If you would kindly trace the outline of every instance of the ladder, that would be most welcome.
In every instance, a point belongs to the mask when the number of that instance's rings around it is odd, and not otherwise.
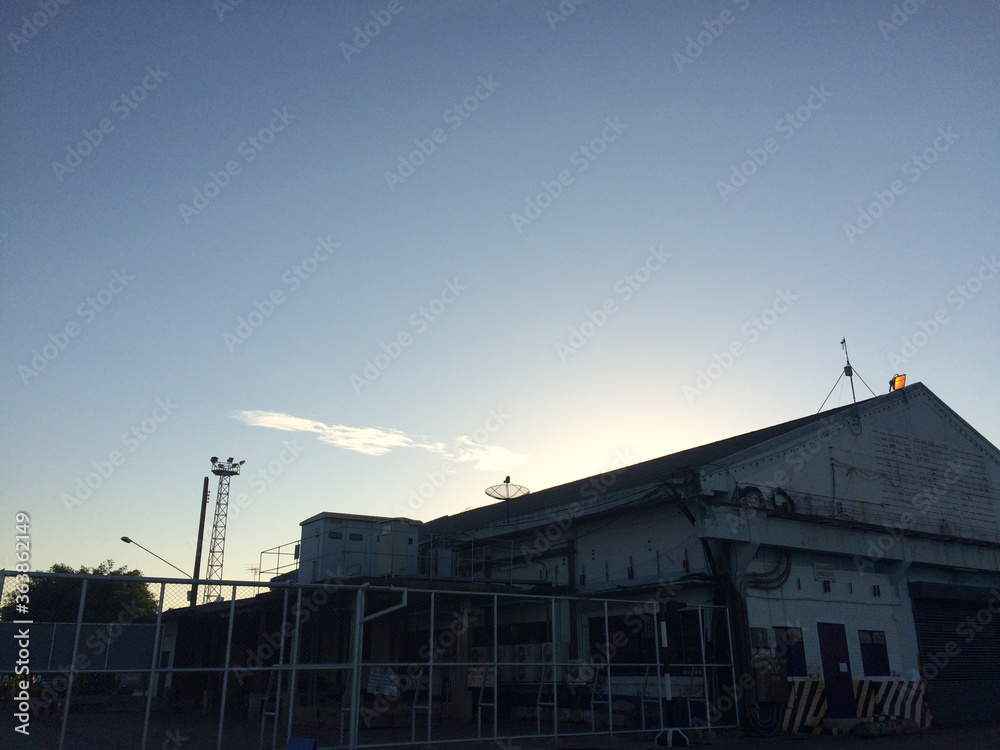
[[[269,718],[273,720],[274,724],[273,728],[275,737],[272,742],[276,739],[280,711],[281,695],[281,671],[269,671],[268,686],[261,705],[261,721],[259,743],[259,750],[264,750],[266,722]]]
[[[601,665],[594,665],[595,676],[592,684],[591,693],[591,716],[592,732],[596,733],[596,718],[598,706],[607,706],[608,718],[609,724],[608,731],[613,734],[614,729],[613,724],[613,715],[611,715],[612,698],[611,691],[611,686],[607,678],[605,670]]]
[[[655,672],[656,667],[646,666],[642,690],[640,697],[640,704],[641,728],[646,731],[647,711],[647,706],[652,706],[656,708],[653,714],[657,719],[655,728],[662,729],[662,705],[661,684],[658,684],[658,678]]]
[[[428,734],[430,730],[432,695],[433,687],[429,678],[425,679],[424,669],[421,665],[416,681],[416,685],[411,706],[411,741],[416,742],[416,720],[418,710],[423,710],[427,712]],[[425,696],[426,703],[420,703],[421,690],[425,690]]]
[[[536,701],[536,712],[537,734],[541,736],[541,717],[543,707],[551,707],[553,714],[553,734],[557,734],[558,721],[557,712],[557,693],[551,680],[546,680],[545,669],[542,669]]]
[[[477,713],[477,737],[482,738],[482,713],[484,707],[494,712],[494,721],[496,717],[497,700],[496,667],[485,667],[482,683],[479,690]],[[490,691],[489,695],[489,699],[487,699],[487,691]]]

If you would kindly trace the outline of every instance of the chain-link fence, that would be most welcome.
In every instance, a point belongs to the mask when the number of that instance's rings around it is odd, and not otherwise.
[[[522,746],[537,738],[655,732],[665,727],[735,727],[735,710],[719,711],[720,698],[736,689],[728,615],[721,607],[665,607],[655,596],[647,600],[602,599],[489,591],[400,587],[339,581],[317,584],[222,582],[217,601],[198,603],[205,591],[184,580],[46,573],[16,574],[5,570],[0,608],[0,671],[8,699],[0,726],[5,746],[67,750],[79,748],[284,748],[298,745],[320,748],[466,744]]]

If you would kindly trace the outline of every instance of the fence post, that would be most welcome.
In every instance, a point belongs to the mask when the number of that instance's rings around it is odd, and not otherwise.
[[[296,685],[297,683],[297,671],[299,647],[299,634],[303,587],[299,584],[297,588],[297,597],[295,611],[295,623],[292,635],[291,656],[290,654],[292,668],[290,679],[290,706],[294,705]],[[286,739],[286,744],[290,743],[292,730],[292,717],[293,711],[289,711]],[[286,590],[286,602],[287,600],[287,588]],[[286,616],[287,615],[283,615],[283,621]]]
[[[166,582],[161,582],[155,630],[153,651],[148,685],[143,727],[142,750],[146,750],[153,689],[157,675],[157,665],[160,657],[161,627],[164,597]]]
[[[80,635],[85,604],[88,579],[84,578],[82,583],[81,590],[71,664],[60,736],[59,749],[63,750],[70,709],[70,705],[78,655]]]
[[[356,750],[357,746],[361,693],[361,664],[363,635],[362,630],[365,605],[365,585],[357,588],[355,604],[352,651],[352,683],[349,743],[350,750]]]
[[[223,683],[222,688],[219,721],[219,727],[217,743],[217,750],[222,750],[222,745],[229,674],[235,612],[236,592],[236,584],[232,584],[231,599],[227,639],[225,660],[223,668]]]

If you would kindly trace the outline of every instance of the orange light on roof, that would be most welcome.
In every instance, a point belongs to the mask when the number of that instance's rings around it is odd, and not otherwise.
[[[906,379],[906,374],[901,375],[897,374],[892,378],[890,380],[890,390],[893,391],[902,389],[905,385]]]

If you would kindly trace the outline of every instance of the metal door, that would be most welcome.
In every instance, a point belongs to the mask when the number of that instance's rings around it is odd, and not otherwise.
[[[916,599],[914,603],[915,624],[923,677],[927,686],[926,698],[937,723],[958,722],[997,721],[1000,717],[1000,619],[994,615],[996,599],[986,602]]]
[[[842,624],[817,622],[817,634],[820,648],[827,706],[826,716],[833,718],[856,718],[856,707],[845,626]]]

